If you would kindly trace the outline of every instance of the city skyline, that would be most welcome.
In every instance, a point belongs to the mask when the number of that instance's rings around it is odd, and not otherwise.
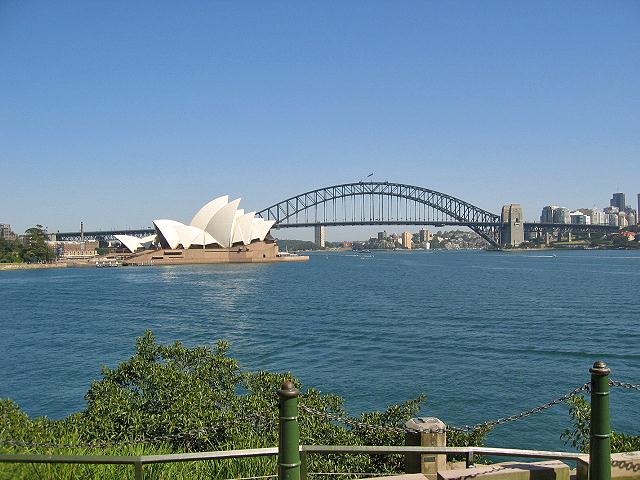
[[[76,230],[83,220],[87,229],[148,226],[148,219],[162,215],[187,221],[191,210],[207,199],[225,193],[241,198],[248,208],[258,210],[310,189],[363,179],[373,171],[372,180],[404,182],[450,194],[497,214],[504,204],[521,203],[527,219],[535,220],[544,205],[566,205],[572,209],[606,207],[612,192],[625,192],[630,200],[640,191],[640,141],[636,133],[640,120],[640,67],[635,60],[640,52],[640,6],[633,2],[610,4],[488,2],[480,5],[407,2],[402,7],[384,2],[301,7],[295,4],[155,3],[152,11],[142,5],[102,5],[76,1],[54,6],[43,2],[5,2],[0,9],[0,64],[6,74],[1,77],[0,133],[3,180],[1,219],[19,233],[39,222],[53,231]],[[368,236],[376,228],[327,229],[328,241]],[[282,237],[313,236],[313,231],[290,230]],[[150,191],[163,193],[150,201]]]

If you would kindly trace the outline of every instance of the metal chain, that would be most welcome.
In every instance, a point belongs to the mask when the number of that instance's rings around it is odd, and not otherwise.
[[[577,387],[573,390],[557,398],[539,406],[522,412],[517,414],[473,425],[465,425],[461,427],[457,427],[457,430],[468,432],[487,427],[492,427],[525,418],[542,412],[554,406],[562,403],[582,393],[590,390],[590,383],[585,383],[584,385]]]
[[[626,383],[614,380],[610,380],[609,383],[610,386],[640,391],[640,384],[636,384]]]
[[[475,431],[482,428],[487,428],[522,419],[535,414],[540,413],[556,405],[564,402],[573,397],[589,390],[590,384],[587,383],[551,401],[534,408],[530,409],[514,415],[472,425],[454,426],[448,425],[443,429],[437,429],[429,430],[429,433],[444,433],[448,431],[467,433]],[[316,410],[304,405],[300,405],[300,409],[315,416],[319,416],[357,428],[372,430],[381,430],[393,433],[418,432],[414,429],[369,424],[346,417],[342,417],[338,415]]]
[[[321,417],[357,428],[371,430],[380,430],[393,433],[404,433],[409,429],[389,426],[366,424],[368,423],[358,421],[348,417],[342,417],[336,414],[331,414],[333,413],[319,411],[300,403],[299,409],[312,415]]]

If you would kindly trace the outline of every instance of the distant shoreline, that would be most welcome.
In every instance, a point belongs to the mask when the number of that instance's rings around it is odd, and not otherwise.
[[[65,262],[63,263],[46,263],[40,264],[18,263],[0,263],[0,271],[28,270],[42,269],[63,268],[67,268],[69,265]]]

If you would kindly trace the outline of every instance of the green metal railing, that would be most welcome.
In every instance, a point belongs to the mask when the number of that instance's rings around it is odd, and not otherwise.
[[[566,460],[577,460],[584,455],[579,453],[479,447],[370,446],[343,446],[299,445],[298,398],[300,393],[291,382],[287,381],[277,393],[279,397],[279,448],[265,448],[238,450],[137,456],[91,456],[16,454],[0,455],[0,462],[25,463],[80,464],[116,464],[133,466],[136,480],[144,479],[144,465],[177,462],[186,462],[272,456],[278,456],[278,480],[305,480],[307,476],[306,467],[308,454],[341,454],[420,454],[433,455],[438,454],[465,455],[467,468],[473,466],[475,455]],[[597,361],[591,369],[591,433],[589,459],[589,480],[611,480],[611,468],[609,378],[610,371],[604,362]],[[618,386],[640,388],[635,385],[612,382]]]

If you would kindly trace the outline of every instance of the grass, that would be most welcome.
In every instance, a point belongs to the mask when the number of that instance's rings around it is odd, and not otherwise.
[[[275,456],[271,457],[258,457],[204,461],[177,462],[145,465],[143,477],[147,480],[182,479],[180,478],[197,479],[203,478],[230,479],[275,475],[277,470],[277,461]],[[78,479],[89,480],[110,480],[134,478],[134,465],[104,465],[33,463],[0,463],[0,479],[5,480],[49,479],[72,480]],[[0,454],[34,454],[96,456],[100,455],[117,456],[136,456],[175,453],[171,448],[165,445],[152,446],[148,445],[139,445],[104,449],[84,448],[60,448],[56,449],[30,448],[1,448]]]

